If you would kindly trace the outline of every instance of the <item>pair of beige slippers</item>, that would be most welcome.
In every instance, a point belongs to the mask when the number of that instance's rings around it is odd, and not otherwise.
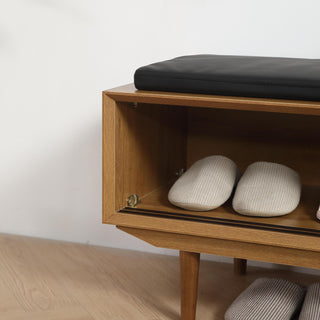
[[[306,289],[295,283],[280,279],[264,278],[256,280],[244,291],[238,296],[225,313],[225,320],[313,320],[320,320],[320,283],[315,283],[311,285]]]
[[[234,210],[241,214],[253,216],[268,217],[285,215],[295,210],[299,203],[301,194],[301,181],[298,173],[292,169],[281,164],[261,161],[250,164],[244,173],[241,178],[236,164],[230,159],[224,156],[218,155],[214,155],[202,159],[194,163],[174,184],[171,188],[168,195],[168,200],[174,205],[188,210],[199,211],[207,211],[212,210],[224,204],[232,195],[234,190],[235,191],[232,203]]]

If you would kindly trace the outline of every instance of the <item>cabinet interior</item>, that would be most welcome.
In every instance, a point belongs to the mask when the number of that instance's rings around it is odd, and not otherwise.
[[[320,203],[320,132],[320,116],[275,113],[271,112],[229,110],[209,108],[153,104],[117,102],[115,116],[115,202],[117,211],[146,215],[152,215],[203,222],[242,226],[248,228],[258,228],[320,236],[320,224],[314,216]],[[196,161],[209,155],[223,155],[235,161],[242,173],[249,164],[256,161],[267,161],[279,163],[289,166],[299,173],[303,184],[302,198],[299,207],[292,213],[283,217],[265,218],[258,218],[242,216],[234,212],[229,202],[217,209],[206,212],[198,212],[183,210],[171,205],[167,199],[167,192],[175,180],[180,169],[187,169]],[[128,197],[136,193],[141,201],[134,207],[128,206]]]

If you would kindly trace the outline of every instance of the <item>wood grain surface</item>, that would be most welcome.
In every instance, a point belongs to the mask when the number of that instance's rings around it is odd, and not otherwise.
[[[245,110],[284,113],[303,114],[320,115],[320,102],[308,101],[301,101],[278,99],[252,98],[211,95],[194,94],[170,92],[150,91],[137,90],[133,84],[129,84],[104,91],[108,96],[117,101],[127,102],[132,101],[144,103],[164,104],[173,105],[187,105],[195,107],[217,108],[239,110]]]
[[[137,91],[131,85],[109,90],[104,92],[104,155],[103,222],[120,226],[214,238],[320,252],[319,236],[320,225],[315,216],[319,203],[318,196],[320,188],[320,173],[318,166],[320,159],[320,116],[308,112],[313,108],[319,111],[320,102],[295,101],[212,96],[171,93]],[[242,225],[213,224],[206,221],[199,221],[188,219],[171,219],[163,215],[161,211],[168,211],[188,215],[187,211],[183,212],[167,203],[166,198],[168,189],[162,189],[175,179],[175,172],[182,168],[187,168],[195,161],[212,154],[222,154],[234,160],[242,172],[252,162],[261,160],[281,163],[289,166],[299,172],[303,183],[303,196],[299,207],[289,215],[272,219],[245,217],[236,214],[228,204],[208,213],[190,213],[198,216],[204,215],[218,219],[234,220]],[[122,210],[127,204],[128,197],[136,192],[141,200],[138,208],[152,210],[158,215],[147,215],[137,211],[129,213]],[[297,233],[290,232],[297,228]],[[271,224],[273,228],[266,227]]]
[[[200,254],[191,252],[180,251],[180,286],[181,292],[180,296],[181,298],[181,320],[194,320],[196,316],[196,312],[198,289],[198,281],[200,258]]]
[[[175,257],[100,247],[0,234],[0,319],[11,320],[139,320],[179,320],[180,309],[179,268],[179,258]],[[290,267],[271,269],[248,267],[248,274],[244,276],[234,276],[232,265],[205,261],[201,261],[199,273],[199,285],[197,319],[208,320],[223,320],[224,312],[238,294],[257,278],[264,277],[280,277],[306,285],[318,281],[320,273],[312,275],[290,272]]]
[[[315,216],[319,199],[320,187],[316,186],[303,186],[303,195],[299,205],[296,210],[289,214],[284,216],[267,218],[263,217],[253,217],[241,215],[234,211],[230,201],[222,206],[210,211],[190,211],[182,209],[171,204],[168,200],[169,185],[168,187],[159,188],[142,199],[141,203],[137,205],[136,209],[127,209],[134,212],[138,210],[150,210],[150,214],[166,216],[166,213],[172,214],[172,216],[183,217],[186,219],[193,218],[196,222],[197,218],[212,221],[232,223],[235,225],[249,226],[251,228],[269,228],[270,230],[289,231],[293,233],[313,233],[320,237],[320,225]]]

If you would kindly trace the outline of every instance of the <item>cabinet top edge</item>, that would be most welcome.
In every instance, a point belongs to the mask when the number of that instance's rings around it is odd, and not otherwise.
[[[283,99],[257,98],[228,96],[211,95],[171,92],[151,91],[137,90],[133,83],[103,91],[103,94],[116,101],[123,102],[135,102],[157,104],[174,105],[211,108],[228,109],[254,111],[259,111],[279,113],[286,113],[310,115],[316,115],[320,116],[320,101],[287,100]]]

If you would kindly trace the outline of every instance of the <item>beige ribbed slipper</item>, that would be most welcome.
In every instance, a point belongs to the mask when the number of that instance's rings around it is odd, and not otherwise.
[[[297,284],[281,279],[276,279],[262,278],[255,281],[244,291],[238,296],[225,313],[225,320],[291,320],[300,308],[305,294],[305,290]]]
[[[296,209],[300,201],[301,189],[301,185],[300,178],[297,172],[290,168],[281,164],[266,162],[255,162],[248,167],[239,182],[233,199],[233,206],[234,210],[243,215],[266,217],[281,216],[289,213]]]
[[[320,318],[320,283],[315,283],[311,285],[308,288],[304,302],[302,308],[300,315],[298,319],[301,320],[319,320]]]
[[[174,205],[188,210],[201,211],[205,211],[214,209],[220,206],[229,199],[236,183],[238,171],[236,164],[231,160],[223,156],[217,155],[213,156],[207,157],[196,162],[177,180],[171,188],[168,195],[168,200]]]

